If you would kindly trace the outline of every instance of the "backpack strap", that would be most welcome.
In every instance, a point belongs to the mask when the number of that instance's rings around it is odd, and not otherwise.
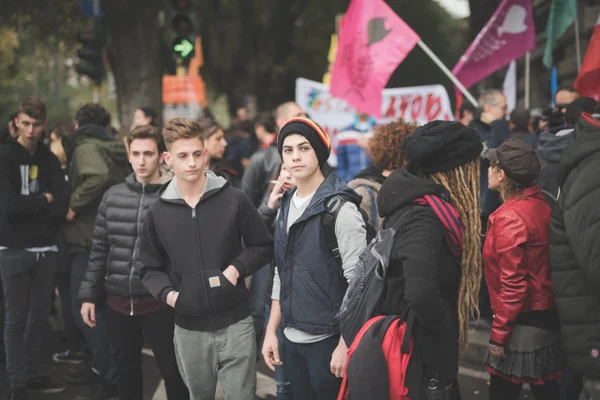
[[[343,275],[342,266],[342,261],[337,238],[335,231],[335,226],[337,217],[342,206],[349,200],[343,196],[339,195],[335,195],[327,200],[325,206],[326,211],[322,218],[322,224],[324,229],[324,233],[327,245],[340,267],[341,274]]]
[[[406,326],[404,335],[401,346],[401,350],[402,354],[410,354],[410,340],[412,336],[415,318],[414,312],[409,308],[406,314]]]

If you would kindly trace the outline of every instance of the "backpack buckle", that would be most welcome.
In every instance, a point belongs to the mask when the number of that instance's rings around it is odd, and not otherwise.
[[[430,379],[428,383],[428,389],[431,390],[435,390],[437,389],[439,385],[439,381],[435,378],[431,379]]]
[[[339,250],[339,247],[331,250],[332,255],[336,258],[341,258],[341,254]]]

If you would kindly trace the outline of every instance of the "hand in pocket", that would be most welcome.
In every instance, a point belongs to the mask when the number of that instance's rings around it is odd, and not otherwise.
[[[239,277],[239,273],[235,267],[231,265],[226,269],[222,273],[233,286],[236,286]]]

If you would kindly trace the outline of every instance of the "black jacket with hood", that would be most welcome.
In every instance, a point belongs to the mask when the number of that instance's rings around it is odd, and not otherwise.
[[[550,262],[552,270],[552,281],[561,327],[562,338],[567,350],[569,367],[588,378],[600,379],[600,358],[597,353],[600,346],[600,196],[600,115],[593,118],[585,113],[576,125],[573,142],[563,151],[558,182],[561,188],[561,192],[551,220],[551,233]]]
[[[175,323],[184,329],[200,331],[213,331],[227,327],[251,315],[244,279],[268,263],[273,255],[273,238],[252,202],[242,191],[232,187],[224,178],[218,176],[211,171],[207,171],[204,193],[195,208],[190,207],[183,199],[176,186],[176,177],[159,191],[160,199],[147,210],[140,247],[141,263],[140,276],[145,286],[154,297],[165,304],[168,292],[175,290],[180,293],[175,305]],[[240,275],[236,287],[221,273],[231,265],[235,267]]]
[[[457,378],[458,370],[458,343],[459,335],[457,302],[461,275],[460,260],[451,254],[445,239],[446,230],[436,214],[427,206],[413,203],[416,199],[428,194],[440,196],[445,193],[445,189],[422,178],[409,162],[402,168],[392,173],[383,184],[378,197],[379,215],[385,218],[383,229],[392,226],[400,218],[409,212],[396,235],[389,268],[384,306],[384,314],[389,315],[401,315],[409,306],[415,315],[414,337],[423,361],[435,360],[434,365],[427,365],[427,374],[431,377],[438,375],[441,382],[450,382]]]
[[[131,312],[133,316],[134,299],[151,295],[141,281],[139,271],[141,266],[139,250],[139,243],[147,210],[150,205],[158,201],[158,194],[161,184],[143,184],[137,181],[134,173],[126,177],[126,182],[114,186],[106,192],[100,205],[93,234],[93,242],[88,269],[79,289],[79,300],[96,303],[104,286],[106,293],[122,297],[131,298]]]
[[[64,220],[68,207],[68,189],[60,163],[54,154],[40,141],[36,152],[32,155],[15,140],[4,143],[0,147],[0,247],[5,247],[19,249],[56,245],[57,235],[60,224]],[[54,199],[53,203],[49,203],[44,193],[51,193]]]
[[[536,182],[542,190],[547,201],[553,205],[559,195],[558,177],[560,168],[560,161],[562,153],[573,140],[573,128],[564,126],[540,133],[538,147],[536,150],[542,168]]]

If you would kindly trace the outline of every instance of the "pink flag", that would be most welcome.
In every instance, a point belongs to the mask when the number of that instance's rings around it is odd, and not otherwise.
[[[332,72],[330,87],[331,94],[344,100],[357,109],[377,118],[381,117],[382,91],[385,87],[392,73],[419,41],[420,37],[401,19],[394,12],[383,0],[352,0],[345,16],[339,36],[338,49]]]
[[[488,22],[469,47],[452,71],[461,83],[468,88],[506,65],[511,61],[516,59],[535,48],[535,31],[532,13],[531,0],[504,0]]]

